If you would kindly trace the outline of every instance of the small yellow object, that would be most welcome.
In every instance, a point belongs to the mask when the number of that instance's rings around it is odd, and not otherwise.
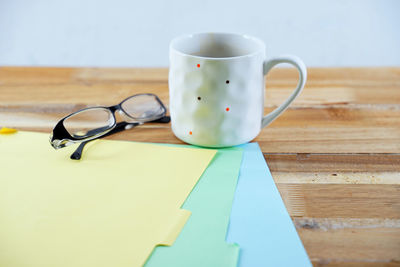
[[[15,133],[18,131],[15,129],[4,127],[0,129],[0,134],[10,134]]]

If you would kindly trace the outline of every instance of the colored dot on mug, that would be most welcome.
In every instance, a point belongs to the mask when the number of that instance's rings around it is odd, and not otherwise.
[[[229,84],[229,80],[226,80],[226,84]]]
[[[192,135],[192,131],[190,131],[189,134]]]
[[[200,64],[197,64],[197,67],[200,68]]]
[[[228,107],[227,106],[226,111],[229,111],[231,109]]]
[[[196,98],[200,101],[201,99],[200,95],[199,97]]]

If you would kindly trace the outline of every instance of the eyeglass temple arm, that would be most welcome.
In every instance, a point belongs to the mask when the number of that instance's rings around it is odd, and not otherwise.
[[[78,147],[70,157],[71,159],[76,160],[80,160],[82,155],[83,150],[86,144],[91,141],[95,140],[99,138],[104,137],[123,131],[123,130],[132,128],[140,124],[141,123],[138,123],[120,122],[116,124],[116,127],[109,132],[95,139],[94,139],[80,143]],[[170,121],[170,116],[165,116],[161,118],[150,122],[154,123],[169,123]],[[97,132],[98,129],[95,129],[91,131],[88,131],[88,134],[91,134],[92,131]]]
[[[140,124],[138,123],[134,123],[120,122],[116,124],[115,128],[110,131],[104,135],[101,136],[97,138],[80,143],[78,147],[70,157],[71,159],[76,160],[80,160],[82,155],[83,150],[86,144],[91,141],[95,140],[99,138],[104,137],[123,131],[127,125],[132,125],[132,128]],[[90,131],[88,131],[88,134],[90,134]]]
[[[159,119],[152,121],[149,122],[151,123],[169,123],[171,121],[170,116],[165,116],[163,117],[162,117]]]

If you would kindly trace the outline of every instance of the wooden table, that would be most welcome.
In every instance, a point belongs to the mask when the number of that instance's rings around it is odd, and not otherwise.
[[[307,251],[313,263],[318,266],[334,266],[338,265],[353,266],[391,266],[400,265],[400,68],[310,68],[306,87],[301,95],[286,112],[255,139],[260,145],[288,210]],[[57,120],[67,114],[82,108],[95,105],[112,105],[131,95],[141,92],[156,93],[167,105],[168,99],[167,69],[110,69],[88,68],[42,68],[2,67],[0,71],[0,126],[8,126],[23,130],[50,132]],[[297,82],[297,73],[290,69],[275,69],[268,77],[265,110],[270,111],[285,99]],[[149,124],[110,137],[116,139],[168,143],[181,143],[171,132],[170,125],[158,124]]]

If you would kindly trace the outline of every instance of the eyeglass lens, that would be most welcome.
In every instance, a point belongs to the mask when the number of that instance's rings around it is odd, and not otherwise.
[[[113,126],[114,122],[114,118],[111,111],[107,109],[103,108],[89,108],[76,113],[65,119],[63,123],[65,128],[72,137],[79,138],[83,138],[91,136],[109,129]]]
[[[127,99],[121,103],[121,108],[134,120],[146,121],[150,121],[159,118],[163,116],[165,112],[165,109],[160,103],[154,95],[143,94],[141,95],[136,95]]]

